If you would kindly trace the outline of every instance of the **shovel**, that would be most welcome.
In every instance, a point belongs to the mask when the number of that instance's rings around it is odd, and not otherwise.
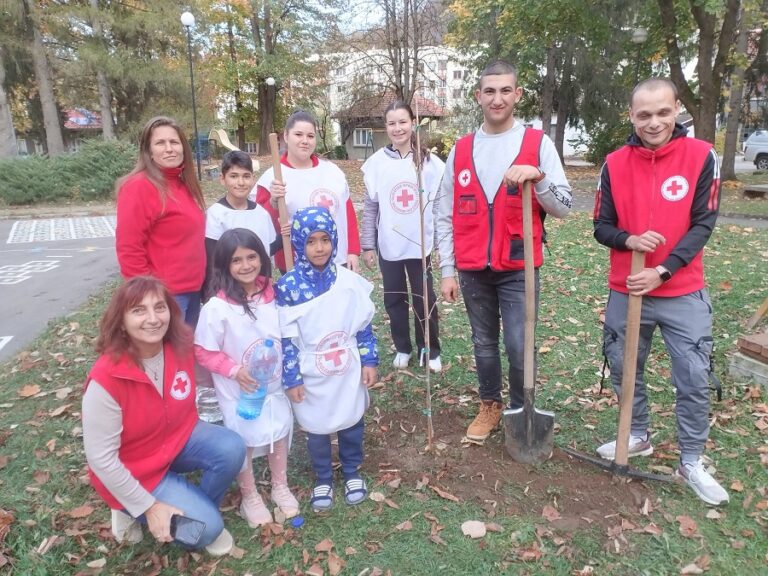
[[[546,461],[552,454],[554,439],[554,413],[536,409],[534,405],[534,364],[535,312],[535,284],[533,254],[532,198],[531,183],[527,180],[523,185],[522,201],[523,219],[525,302],[524,371],[524,399],[522,408],[508,409],[503,412],[505,435],[505,446],[512,459],[519,463],[530,464]]]
[[[628,466],[628,451],[637,365],[637,361],[642,303],[642,297],[629,294],[628,298],[623,361],[623,369],[619,407],[618,430],[616,444],[615,459],[611,461],[589,455],[567,448],[562,448],[565,452],[579,459],[596,465],[617,475],[642,479],[648,479],[660,481],[674,481],[673,477],[636,470]],[[645,253],[634,251],[632,255],[631,275],[639,273],[645,267]]]

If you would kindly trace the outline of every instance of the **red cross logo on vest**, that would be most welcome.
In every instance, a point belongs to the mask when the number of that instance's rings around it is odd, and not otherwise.
[[[326,208],[330,213],[334,218],[338,209],[340,201],[336,193],[328,189],[315,189],[310,195],[310,205]]]
[[[344,374],[349,367],[352,359],[352,355],[348,347],[349,336],[342,331],[335,331],[322,338],[318,344],[316,350],[316,366],[321,373],[327,376]]]
[[[682,176],[677,175],[668,178],[664,181],[661,187],[662,196],[668,201],[675,202],[682,200],[687,194],[689,190],[689,185],[686,179]]]
[[[471,173],[469,169],[463,169],[458,176],[458,180],[459,184],[463,187],[467,187],[471,180]]]
[[[413,182],[400,182],[393,187],[390,193],[390,204],[395,212],[401,214],[408,214],[414,212],[418,206],[418,191]]]
[[[171,397],[177,400],[184,400],[189,396],[192,390],[192,384],[189,375],[184,371],[178,371],[174,377],[170,387],[170,393]]]

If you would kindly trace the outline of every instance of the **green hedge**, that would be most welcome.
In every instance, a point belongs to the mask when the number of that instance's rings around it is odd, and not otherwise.
[[[41,202],[74,201],[83,201],[109,198],[113,191],[116,179],[130,171],[134,165],[138,154],[136,146],[125,142],[94,140],[83,145],[78,152],[66,154],[51,158],[44,156],[33,156],[0,160],[0,203],[8,205],[23,205]]]

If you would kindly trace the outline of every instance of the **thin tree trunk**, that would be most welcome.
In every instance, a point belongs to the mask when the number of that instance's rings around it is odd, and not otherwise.
[[[51,157],[63,153],[65,150],[59,114],[53,89],[53,85],[50,67],[35,13],[37,8],[34,0],[24,0],[27,18],[32,31],[32,43],[31,50],[39,94],[42,107],[44,128],[46,135],[47,152]]]
[[[235,111],[237,123],[237,139],[239,150],[245,150],[246,146],[245,133],[245,129],[243,117],[243,105],[240,87],[238,64],[238,60],[234,37],[233,27],[231,18],[228,17],[227,24],[227,31],[229,52],[230,56],[236,76],[235,81],[234,97],[235,103]]]
[[[548,137],[551,137],[551,121],[553,109],[556,69],[556,43],[554,42],[547,48],[546,73],[542,93],[541,111],[542,129]]]
[[[736,47],[734,72],[731,76],[731,88],[728,105],[729,109],[726,127],[725,141],[721,171],[721,181],[736,180],[735,165],[735,158],[738,142],[740,115],[744,86],[745,68],[742,63],[746,58],[748,26],[746,13],[742,10]]]
[[[14,157],[18,155],[18,150],[12,116],[10,107],[4,87],[5,77],[5,70],[3,60],[3,51],[0,47],[0,158],[10,157]]]
[[[570,110],[571,102],[573,63],[573,53],[566,45],[565,50],[565,57],[559,91],[556,130],[554,142],[558,154],[562,162],[564,156],[564,138],[567,121]]]
[[[112,112],[112,96],[107,77],[103,70],[97,65],[96,75],[99,95],[100,110],[102,122],[102,134],[104,140],[115,140],[114,122]],[[99,4],[99,0],[90,0],[90,6],[93,11],[93,15],[92,26],[95,40],[106,50],[102,25],[98,16]]]

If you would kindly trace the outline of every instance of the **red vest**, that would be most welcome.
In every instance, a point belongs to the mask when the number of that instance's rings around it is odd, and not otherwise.
[[[712,148],[710,143],[692,138],[678,137],[655,151],[639,146],[625,146],[607,156],[606,162],[611,184],[611,194],[618,218],[616,226],[635,236],[652,229],[665,237],[666,243],[646,255],[645,267],[661,265],[690,227],[691,207],[703,166]],[[705,286],[701,250],[687,265],[682,267],[666,282],[650,293],[651,296],[672,297],[691,293]],[[609,287],[620,292],[627,293],[626,280],[631,268],[631,251],[614,250],[610,252]],[[719,179],[714,177],[710,193],[710,202],[718,203]]]
[[[508,188],[502,183],[494,198],[493,205],[489,205],[484,191],[476,174],[473,157],[474,133],[457,140],[454,157],[454,187],[453,222],[454,248],[456,267],[460,270],[483,270],[488,267],[496,271],[519,270],[524,269],[523,229],[522,220],[522,190],[517,186]],[[543,135],[542,131],[526,127],[518,156],[509,164],[539,166],[539,150]],[[534,192],[532,196],[533,217],[534,267],[540,267],[543,261],[542,245],[543,227],[540,208]]]
[[[120,406],[123,418],[119,454],[119,458],[122,463],[147,491],[153,491],[167,472],[172,462],[185,446],[198,420],[195,398],[194,364],[192,353],[182,358],[177,358],[171,346],[166,344],[164,348],[164,397],[160,397],[154,385],[145,373],[126,356],[116,363],[107,355],[102,355],[93,366],[86,380],[86,385],[92,380],[98,382]],[[92,485],[112,509],[123,508],[89,467],[89,473]]]

